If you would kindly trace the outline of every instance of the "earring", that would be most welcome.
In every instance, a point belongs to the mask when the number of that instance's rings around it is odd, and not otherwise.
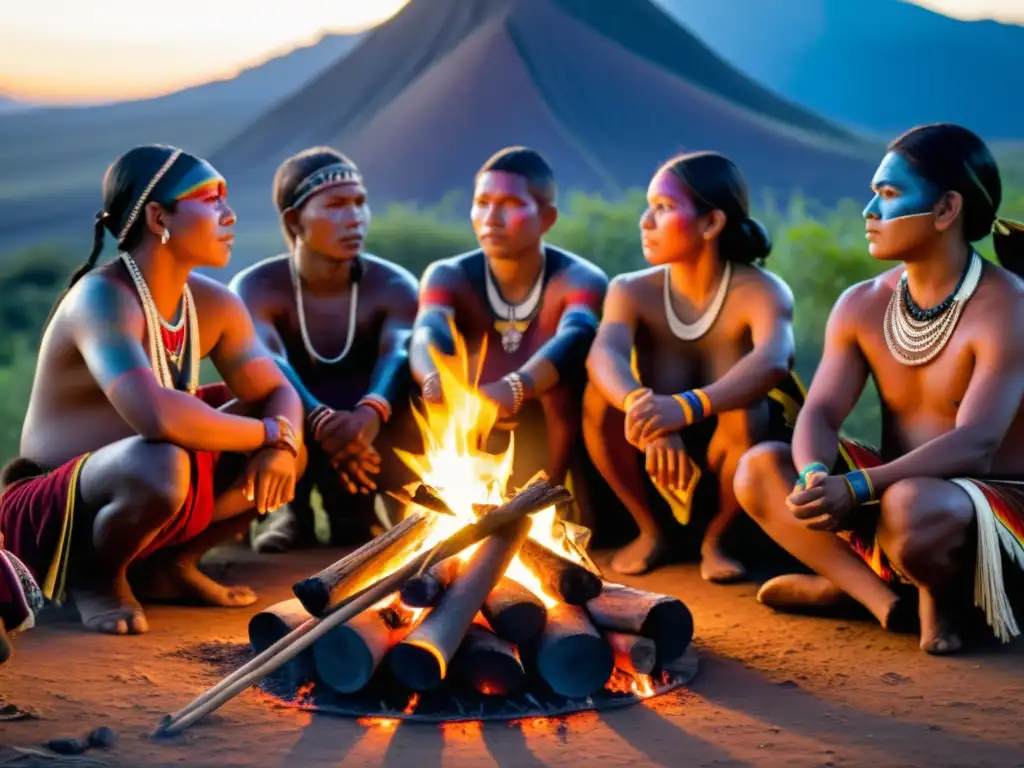
[[[170,237],[169,230],[165,227],[161,236],[161,244],[165,244],[169,241]]]

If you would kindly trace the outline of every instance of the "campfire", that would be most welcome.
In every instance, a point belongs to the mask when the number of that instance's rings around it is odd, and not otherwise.
[[[426,404],[415,414],[425,443],[422,455],[400,454],[422,481],[400,494],[406,508],[400,523],[319,573],[294,585],[295,597],[255,615],[249,625],[250,642],[260,654],[286,637],[390,576],[395,587],[360,612],[326,631],[277,671],[264,687],[276,695],[318,709],[363,717],[447,720],[558,714],[634,702],[678,686],[684,680],[673,668],[684,657],[693,635],[692,615],[679,599],[607,582],[586,552],[591,531],[564,518],[572,495],[540,474],[522,489],[509,489],[514,457],[514,441],[498,456],[482,449],[499,416],[494,405],[478,394],[461,338],[453,357],[437,356],[444,405]],[[465,544],[467,533],[504,517],[510,521]]]

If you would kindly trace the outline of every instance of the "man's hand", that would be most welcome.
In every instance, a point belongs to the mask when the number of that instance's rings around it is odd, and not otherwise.
[[[265,514],[291,501],[294,497],[297,474],[297,457],[287,450],[274,448],[266,448],[257,452],[250,460],[246,470],[246,483],[244,490],[247,500],[254,503],[259,513]]]
[[[645,449],[646,465],[646,471],[653,480],[663,487],[675,490],[686,488],[690,473],[690,462],[681,438],[677,433],[671,433],[648,442]]]
[[[498,408],[499,421],[515,415],[515,392],[511,383],[503,378],[480,388],[480,393],[487,399],[495,404]]]
[[[325,407],[311,414],[310,423],[310,433],[335,465],[343,461],[364,451],[372,446],[378,435],[381,427],[380,417],[374,409],[368,406],[360,406],[352,411],[334,410]]]
[[[797,519],[802,521],[808,529],[819,531],[835,531],[848,529],[851,516],[856,508],[845,479],[842,475],[832,476],[815,473],[807,478],[808,488],[804,489],[796,488],[786,499],[787,504]]]
[[[334,464],[342,484],[350,494],[360,494],[367,495],[375,491],[377,487],[371,476],[378,474],[381,470],[381,458],[378,452],[372,447],[368,447],[359,454],[349,456]]]
[[[669,433],[677,432],[688,424],[686,415],[680,403],[671,396],[654,394],[648,390],[636,397],[630,405],[626,413],[625,426],[626,438],[630,444],[642,451],[648,442]]]

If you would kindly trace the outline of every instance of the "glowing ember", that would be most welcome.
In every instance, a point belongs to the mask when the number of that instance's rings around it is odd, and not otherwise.
[[[611,693],[632,694],[641,699],[650,697],[656,694],[652,678],[648,675],[638,675],[634,676],[620,669],[616,668],[604,688]]]

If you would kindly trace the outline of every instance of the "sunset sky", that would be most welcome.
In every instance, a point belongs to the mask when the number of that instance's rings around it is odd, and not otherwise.
[[[314,40],[325,31],[358,31],[394,15],[409,0],[247,0],[179,0],[169,3],[149,3],[138,0],[10,0],[0,12],[0,94],[26,100],[78,103],[151,96],[234,73],[241,67]],[[915,0],[920,4],[962,18],[993,18],[1024,24],[1024,0]]]

